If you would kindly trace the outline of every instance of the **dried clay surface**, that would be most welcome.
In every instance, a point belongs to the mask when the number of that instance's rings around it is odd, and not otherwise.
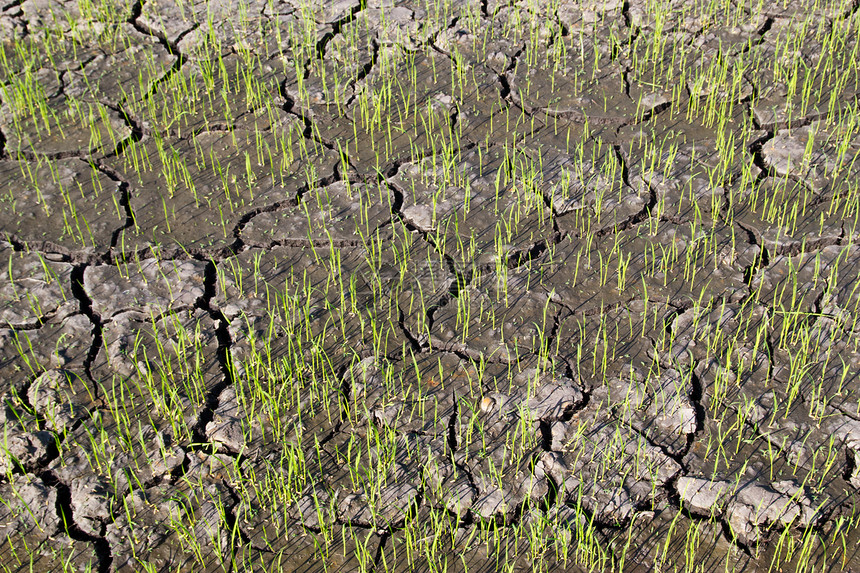
[[[856,0],[696,1],[682,0],[12,0],[0,6],[0,548],[0,570],[10,572],[164,573],[522,571],[860,571],[860,3]]]

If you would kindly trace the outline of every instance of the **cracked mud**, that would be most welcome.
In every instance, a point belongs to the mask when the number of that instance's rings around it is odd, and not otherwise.
[[[0,563],[5,571],[556,571],[611,570],[661,571],[860,570],[860,71],[860,2],[787,0],[762,4],[597,0],[545,2],[517,1],[338,0],[321,5],[299,0],[17,0],[0,7],[0,491]]]

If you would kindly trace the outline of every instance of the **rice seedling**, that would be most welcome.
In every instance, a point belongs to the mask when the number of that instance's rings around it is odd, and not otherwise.
[[[0,561],[11,570],[487,570],[824,570],[857,568],[858,338],[857,158],[858,20],[852,2],[464,2],[342,2],[130,3],[90,0],[61,7],[12,7],[4,17],[10,37],[0,50],[1,213],[0,361],[3,439],[0,449]]]

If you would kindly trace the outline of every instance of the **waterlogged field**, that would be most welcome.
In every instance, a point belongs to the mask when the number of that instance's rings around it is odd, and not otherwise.
[[[227,0],[22,0],[0,7],[0,395],[0,570],[5,571],[177,572],[326,571],[860,571],[860,216],[860,13],[857,1],[447,0]]]

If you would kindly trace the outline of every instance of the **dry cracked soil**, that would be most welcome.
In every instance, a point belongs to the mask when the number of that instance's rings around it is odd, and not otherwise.
[[[860,1],[442,0],[136,0],[13,0],[0,6],[0,566],[3,571],[177,572],[324,571],[860,571],[860,111]]]

